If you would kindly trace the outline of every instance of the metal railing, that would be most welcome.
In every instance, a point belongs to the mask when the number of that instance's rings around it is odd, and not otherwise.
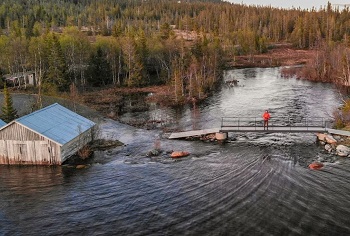
[[[268,123],[269,127],[306,127],[306,128],[310,127],[329,128],[331,122],[321,117],[314,117],[298,118],[294,118],[288,117],[286,118],[271,118]],[[264,121],[262,118],[250,117],[222,117],[221,124],[221,128],[228,127],[233,127],[237,128],[242,127],[264,127]]]

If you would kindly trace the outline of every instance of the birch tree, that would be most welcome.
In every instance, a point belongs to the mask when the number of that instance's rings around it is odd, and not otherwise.
[[[129,36],[127,37],[126,37],[122,40],[122,44],[123,56],[126,74],[127,74],[126,79],[126,85],[130,87],[133,86],[140,86],[143,84],[142,77],[143,64],[139,55],[137,51],[136,44],[133,38],[134,37]]]
[[[44,37],[40,36],[41,37],[32,37],[30,43],[29,42],[30,61],[31,67],[34,68],[36,85],[37,85],[38,91],[37,100],[35,105],[34,103],[34,109],[41,109],[42,107],[42,89],[43,77],[47,67],[46,67],[45,63],[46,59],[45,50],[45,41]]]

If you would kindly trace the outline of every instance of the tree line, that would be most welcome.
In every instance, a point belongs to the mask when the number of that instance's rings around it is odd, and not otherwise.
[[[215,84],[220,77],[225,60],[237,55],[261,53],[266,52],[271,43],[285,41],[291,42],[298,48],[318,48],[324,44],[323,53],[341,44],[347,46],[350,29],[350,8],[338,9],[333,8],[330,3],[323,9],[312,9],[306,10],[248,6],[213,0],[182,1],[166,0],[76,0],[72,1],[62,0],[53,1],[47,0],[3,0],[0,6],[0,74],[14,74],[34,70],[39,80],[40,88],[43,93],[52,94],[58,91],[66,91],[72,83],[81,88],[104,86],[119,86],[140,87],[159,84],[169,84],[173,86],[173,94],[175,102],[182,102],[188,97],[202,98]],[[348,55],[343,55],[344,65],[348,65]]]
[[[38,28],[51,28],[77,26],[79,30],[85,29],[90,35],[119,36],[125,35],[131,28],[140,28],[144,30],[146,35],[154,34],[165,24],[169,24],[180,30],[186,30],[219,35],[222,41],[228,46],[241,45],[243,41],[259,47],[259,41],[266,40],[274,42],[285,40],[291,41],[300,48],[311,48],[321,39],[337,42],[342,40],[350,33],[349,8],[335,8],[329,3],[324,8],[303,10],[299,9],[281,9],[270,7],[248,6],[215,0],[197,0],[193,1],[169,0],[78,0],[71,1],[63,0],[52,1],[48,0],[35,1],[31,0],[3,0],[0,6],[0,27],[3,32],[15,31],[19,33],[20,28],[25,29],[24,33],[26,37],[38,36]],[[249,47],[243,47],[244,50],[249,51]],[[260,48],[255,46],[254,50]]]
[[[182,101],[186,96],[191,95],[200,98],[215,85],[216,80],[220,77],[222,64],[221,47],[218,39],[202,37],[197,39],[188,46],[186,40],[171,38],[169,28],[160,34],[147,37],[144,30],[132,28],[127,34],[119,37],[105,36],[96,36],[92,37],[81,31],[76,27],[65,27],[62,33],[46,32],[44,28],[40,34],[29,38],[23,37],[20,32],[17,36],[12,30],[9,35],[0,35],[0,63],[2,74],[19,74],[29,71],[34,71],[42,93],[53,95],[60,91],[67,91],[73,82],[78,88],[101,87],[112,85],[117,86],[140,87],[161,84],[171,84],[175,87],[174,94],[177,102]]]

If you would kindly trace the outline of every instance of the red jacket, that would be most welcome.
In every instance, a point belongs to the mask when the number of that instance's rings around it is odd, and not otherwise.
[[[267,112],[266,111],[263,115],[263,119],[265,120],[269,120],[270,118],[270,114]]]

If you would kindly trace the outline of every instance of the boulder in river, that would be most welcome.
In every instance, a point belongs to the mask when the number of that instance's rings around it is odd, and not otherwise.
[[[181,151],[175,151],[171,153],[171,157],[174,158],[179,158],[188,156],[190,154],[189,152]]]
[[[87,168],[87,165],[79,164],[81,165],[77,165],[76,168],[77,169],[83,169]]]
[[[332,152],[332,146],[330,144],[326,144],[325,146],[325,150],[329,152]]]
[[[309,168],[314,170],[318,170],[322,168],[323,168],[324,164],[323,164],[319,162],[314,162],[310,164],[309,167]]]
[[[333,144],[337,143],[337,140],[331,135],[322,133],[318,133],[317,136],[318,140],[321,141],[325,142],[329,144]]]
[[[161,154],[161,150],[157,149],[154,149],[150,151],[145,155],[149,157],[152,156],[159,156]]]
[[[336,148],[336,152],[338,156],[346,157],[347,156],[350,154],[350,148],[346,146],[342,145],[338,145]]]

